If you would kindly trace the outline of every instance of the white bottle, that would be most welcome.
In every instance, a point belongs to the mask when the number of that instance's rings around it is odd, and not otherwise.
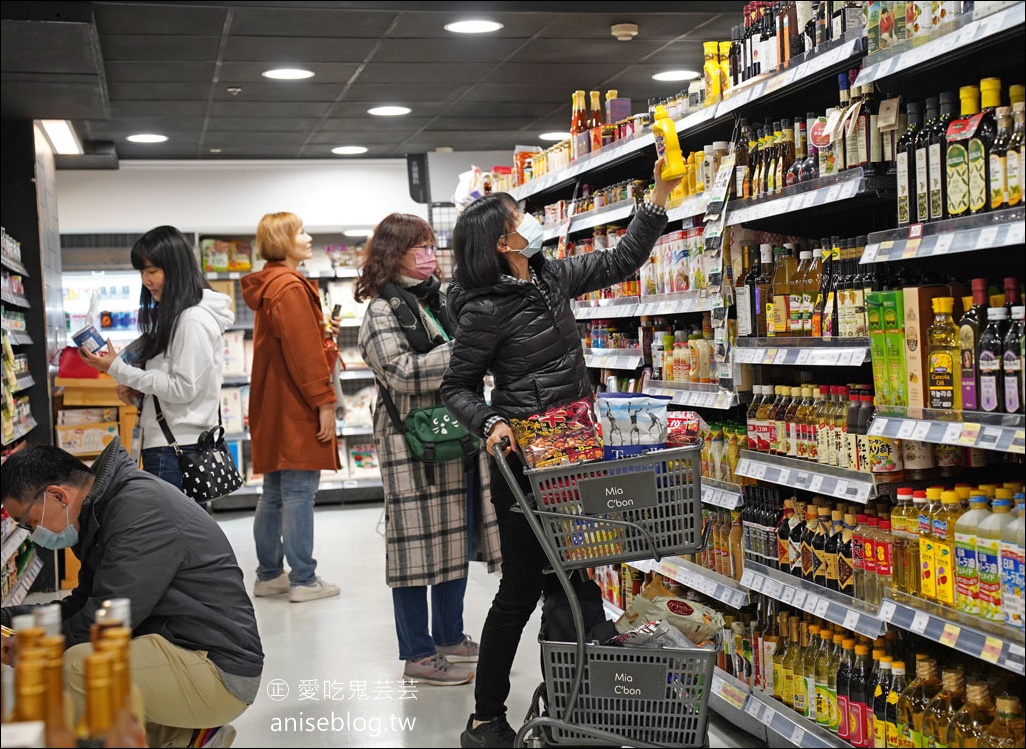
[[[1000,546],[1002,598],[1002,609],[1005,624],[1020,630],[1024,628],[1024,566],[1024,545],[1026,545],[1026,520],[1023,516],[1023,508],[1026,498],[1022,495],[1016,495],[1017,513],[1013,520],[1005,525],[1002,531]]]

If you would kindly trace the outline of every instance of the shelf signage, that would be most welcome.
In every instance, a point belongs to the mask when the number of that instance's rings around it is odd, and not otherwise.
[[[617,699],[652,700],[663,700],[666,696],[668,670],[666,664],[648,663],[607,662],[596,660],[593,655],[588,662],[588,673],[586,677],[591,695],[602,698]]]
[[[656,490],[655,471],[643,471],[639,472],[579,480],[577,487],[584,513],[590,515],[603,515],[611,513],[619,513],[643,508],[654,507],[658,504],[658,496]]]

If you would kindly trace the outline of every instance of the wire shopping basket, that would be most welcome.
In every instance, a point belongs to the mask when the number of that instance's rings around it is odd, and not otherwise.
[[[571,569],[700,552],[704,546],[701,528],[700,445],[666,449],[617,460],[526,470],[533,489],[536,511],[558,553],[563,569]]]
[[[554,714],[564,716],[561,723],[550,724],[552,742],[579,745],[609,744],[608,740],[576,730],[574,726],[585,726],[619,735],[634,745],[645,744],[670,747],[702,747],[705,743],[709,700],[716,654],[712,649],[651,649],[587,645],[580,691],[572,712],[565,714],[577,669],[577,648],[576,644],[542,641],[541,645],[549,710]]]

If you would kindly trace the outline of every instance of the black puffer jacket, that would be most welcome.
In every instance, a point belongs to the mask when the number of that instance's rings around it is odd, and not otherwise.
[[[519,419],[592,394],[592,388],[584,360],[580,334],[570,306],[571,299],[625,280],[645,262],[668,219],[645,206],[638,211],[615,249],[554,261],[537,254],[529,261],[545,291],[531,283],[504,277],[494,287],[466,290],[454,283],[449,286],[449,310],[458,323],[451,358],[440,387],[441,398],[452,414],[474,434],[483,435],[483,424],[493,415]],[[483,376],[492,373],[495,387],[490,407],[483,398]]]

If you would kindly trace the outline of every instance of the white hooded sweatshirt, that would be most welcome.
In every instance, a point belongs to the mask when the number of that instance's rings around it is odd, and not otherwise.
[[[201,301],[181,314],[166,351],[147,362],[144,369],[132,366],[119,357],[114,360],[108,372],[117,382],[143,393],[145,397],[140,422],[143,432],[143,449],[167,446],[167,442],[156,419],[152,395],[159,399],[168,426],[179,445],[191,445],[196,443],[201,433],[217,425],[224,364],[223,332],[235,321],[228,296],[205,289]]]

